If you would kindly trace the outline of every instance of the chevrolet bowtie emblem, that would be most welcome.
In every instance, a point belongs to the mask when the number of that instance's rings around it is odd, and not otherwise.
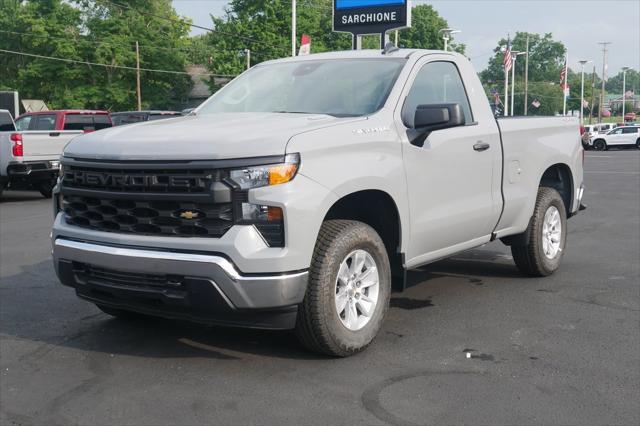
[[[180,213],[180,217],[188,220],[195,219],[199,217],[199,213],[198,212],[190,211],[184,211]]]

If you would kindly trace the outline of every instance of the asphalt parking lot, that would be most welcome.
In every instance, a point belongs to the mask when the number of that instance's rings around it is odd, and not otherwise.
[[[586,153],[587,211],[570,220],[567,250],[560,271],[550,278],[535,279],[519,276],[508,251],[499,241],[423,268],[409,277],[417,286],[394,296],[387,320],[377,340],[366,352],[347,359],[327,359],[305,352],[289,333],[226,329],[152,319],[127,322],[110,318],[57,282],[50,259],[49,231],[52,220],[50,202],[34,192],[5,192],[0,201],[0,425],[56,425],[343,424],[505,424],[640,424],[640,150]]]

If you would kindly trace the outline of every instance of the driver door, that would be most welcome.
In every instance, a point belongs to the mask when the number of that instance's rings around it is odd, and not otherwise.
[[[468,90],[465,86],[455,63],[447,56],[429,55],[430,60],[425,59],[417,63],[403,96],[406,96],[399,119],[400,133],[407,137],[403,142],[403,155],[408,191],[411,226],[411,239],[407,248],[407,267],[412,267],[488,241],[499,217],[502,201],[500,193],[501,159],[501,148],[498,128],[487,103],[485,111],[476,103],[479,117],[475,116],[467,94]],[[412,144],[407,133],[411,133],[400,118],[408,114],[414,114],[418,104],[460,103],[465,117],[465,125],[431,132],[420,147]],[[485,102],[484,93],[475,93],[476,97],[480,95]],[[479,149],[482,145],[490,145],[485,149]]]

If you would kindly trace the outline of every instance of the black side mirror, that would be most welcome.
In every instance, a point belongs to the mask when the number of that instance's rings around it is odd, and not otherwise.
[[[455,127],[466,125],[464,114],[459,103],[443,103],[441,104],[426,104],[417,106],[411,117],[412,112],[407,111],[407,115],[403,117],[404,124],[410,129],[407,133],[411,144],[422,147],[430,132]]]
[[[461,126],[465,125],[465,118],[459,103],[448,103],[446,104],[429,104],[417,106],[411,128],[423,133],[455,127]]]

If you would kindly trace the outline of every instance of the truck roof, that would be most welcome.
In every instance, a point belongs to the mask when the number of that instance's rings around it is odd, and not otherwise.
[[[419,49],[399,49],[386,53],[379,49],[367,49],[363,50],[354,50],[336,51],[312,54],[310,55],[290,57],[272,60],[263,62],[263,64],[269,63],[312,60],[323,59],[348,59],[352,58],[363,59],[389,59],[408,58],[415,53],[427,54],[434,53],[442,54],[459,55],[459,53],[447,51]]]
[[[31,115],[52,114],[60,113],[67,114],[109,114],[109,111],[99,110],[87,110],[65,109],[60,110],[53,110],[41,111],[27,112],[21,115]]]

